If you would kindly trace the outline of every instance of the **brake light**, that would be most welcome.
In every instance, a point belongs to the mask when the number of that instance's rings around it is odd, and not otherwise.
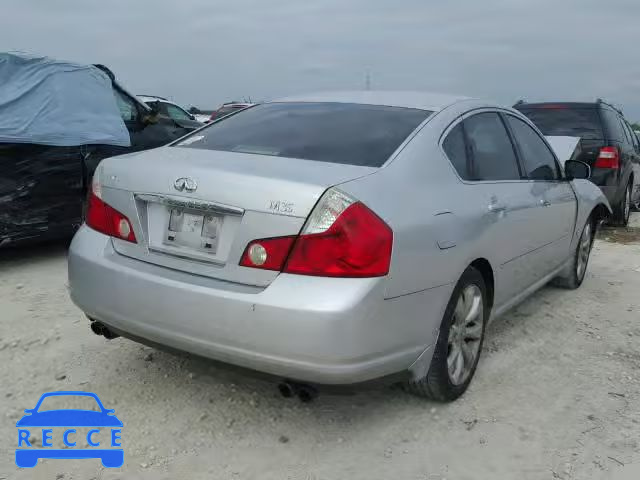
[[[86,224],[91,228],[104,234],[134,243],[138,243],[137,242],[131,223],[127,217],[110,206],[101,199],[101,187],[97,183],[97,186],[94,178],[94,184],[92,187],[88,200],[88,204],[86,216]]]
[[[617,147],[602,147],[599,152],[598,158],[596,160],[594,167],[598,168],[619,169],[619,151]]]
[[[240,263],[243,266],[281,271],[293,274],[334,277],[371,277],[384,276],[389,272],[393,239],[393,232],[383,220],[362,203],[336,189],[330,189],[323,196],[311,214],[300,235],[296,237],[278,237],[252,241],[245,250]]]

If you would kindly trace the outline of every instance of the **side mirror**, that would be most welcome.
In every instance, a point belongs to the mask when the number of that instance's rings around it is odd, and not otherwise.
[[[564,165],[565,169],[565,174],[568,180],[581,179],[589,179],[591,175],[591,167],[587,164],[581,161],[573,160],[567,160]]]

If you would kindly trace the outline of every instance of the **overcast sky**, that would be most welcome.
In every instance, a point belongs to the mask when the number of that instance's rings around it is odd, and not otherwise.
[[[370,72],[372,89],[418,89],[485,97],[510,104],[522,97],[528,100],[607,99],[623,107],[630,121],[640,120],[640,1],[636,0],[431,0],[190,0],[3,0],[0,24],[0,49],[26,51],[79,62],[107,64],[131,92],[166,96],[184,104],[212,108],[225,101],[246,97],[263,99],[316,90],[365,88],[366,71]]]

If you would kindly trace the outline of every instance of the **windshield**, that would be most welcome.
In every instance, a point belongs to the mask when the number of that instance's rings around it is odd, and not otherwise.
[[[551,106],[530,108],[522,107],[517,108],[532,121],[540,130],[544,135],[555,136],[567,136],[580,137],[584,139],[603,139],[603,132],[600,119],[596,108],[574,108],[561,105],[556,107]]]
[[[198,139],[189,138],[177,145],[182,147],[246,153],[314,160],[334,163],[380,167],[398,147],[432,112],[417,109],[372,105],[341,103],[273,103],[259,105],[245,110],[198,132]]]

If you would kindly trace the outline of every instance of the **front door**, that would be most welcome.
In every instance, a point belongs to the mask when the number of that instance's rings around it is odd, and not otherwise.
[[[528,123],[508,113],[505,118],[515,142],[528,183],[529,192],[536,206],[530,218],[533,224],[532,237],[536,245],[536,250],[532,252],[537,278],[543,277],[559,267],[569,258],[570,248],[577,211],[577,201],[573,190],[567,181],[563,179],[559,165],[552,150],[539,134]]]

